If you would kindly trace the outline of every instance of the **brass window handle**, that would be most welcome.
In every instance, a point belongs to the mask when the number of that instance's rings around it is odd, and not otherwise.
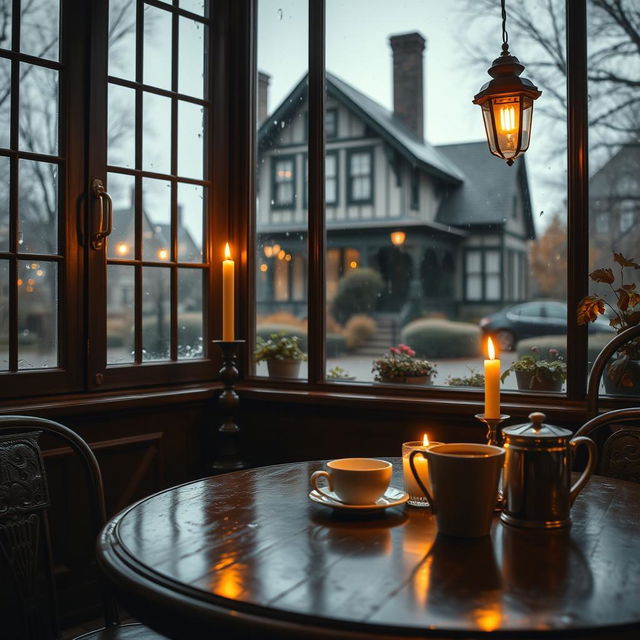
[[[91,247],[95,250],[100,250],[104,247],[105,238],[111,234],[113,225],[113,205],[112,198],[105,189],[102,181],[98,178],[94,178],[91,183],[91,193],[94,199],[99,200],[98,215],[98,222],[91,234]],[[106,203],[106,217],[105,214],[105,201]],[[94,215],[93,220],[96,220]]]

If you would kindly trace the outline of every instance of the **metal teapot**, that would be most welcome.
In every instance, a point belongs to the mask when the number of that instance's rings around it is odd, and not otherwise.
[[[570,508],[579,493],[588,481],[595,467],[597,458],[597,447],[594,441],[586,437],[571,438],[572,434],[569,430],[543,423],[546,417],[543,413],[535,412],[529,415],[530,423],[508,427],[502,430],[506,452],[503,486],[504,506],[500,519],[511,525],[533,528],[562,528],[570,525]],[[587,445],[588,461],[585,469],[575,484],[571,485],[571,472],[572,452],[581,444]]]

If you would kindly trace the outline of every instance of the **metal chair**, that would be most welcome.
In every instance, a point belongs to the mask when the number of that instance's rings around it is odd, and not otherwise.
[[[47,419],[23,416],[0,416],[0,576],[10,587],[9,595],[0,604],[2,615],[0,636],[17,640],[52,640],[60,637],[57,615],[54,578],[47,510],[51,503],[38,439],[42,432],[53,435],[69,445],[81,461],[90,486],[92,528],[96,538],[106,521],[106,511],[102,477],[97,460],[86,442],[72,430],[58,423]],[[121,625],[117,605],[105,587],[101,586],[105,628],[78,636],[86,640],[160,640],[164,637],[137,623]]]
[[[599,459],[598,466],[598,474],[628,480],[640,483],[640,407],[613,410],[599,415],[590,420],[577,430],[575,436],[586,436],[593,437],[594,432],[602,429],[606,434]],[[631,423],[636,426],[629,427],[627,423]]]

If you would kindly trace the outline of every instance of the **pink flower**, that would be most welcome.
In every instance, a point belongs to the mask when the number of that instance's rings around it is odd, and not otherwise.
[[[391,353],[394,354],[399,354],[400,352],[400,350],[399,349],[395,347],[391,347],[390,350]]]
[[[557,357],[559,355],[559,351],[557,349],[553,348],[552,348],[550,349],[549,350],[549,355],[553,357]]]
[[[410,348],[406,350],[406,352],[410,357],[414,357],[416,354],[416,352]]]
[[[539,349],[535,346],[532,346],[530,350],[533,352],[537,352],[538,350]]]

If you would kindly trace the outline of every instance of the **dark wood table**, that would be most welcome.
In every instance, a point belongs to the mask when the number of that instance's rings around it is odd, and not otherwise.
[[[573,526],[565,532],[535,532],[508,527],[496,520],[490,538],[465,540],[437,536],[434,519],[427,510],[401,506],[369,519],[348,519],[308,500],[308,476],[323,463],[307,462],[266,467],[221,475],[179,486],[141,500],[118,515],[105,528],[98,541],[98,561],[129,611],[159,631],[176,638],[209,638],[216,629],[222,638],[272,638],[481,637],[488,632],[505,637],[613,637],[640,638],[640,485],[596,476],[578,498],[572,510]],[[402,487],[400,460],[394,459],[393,486]]]

